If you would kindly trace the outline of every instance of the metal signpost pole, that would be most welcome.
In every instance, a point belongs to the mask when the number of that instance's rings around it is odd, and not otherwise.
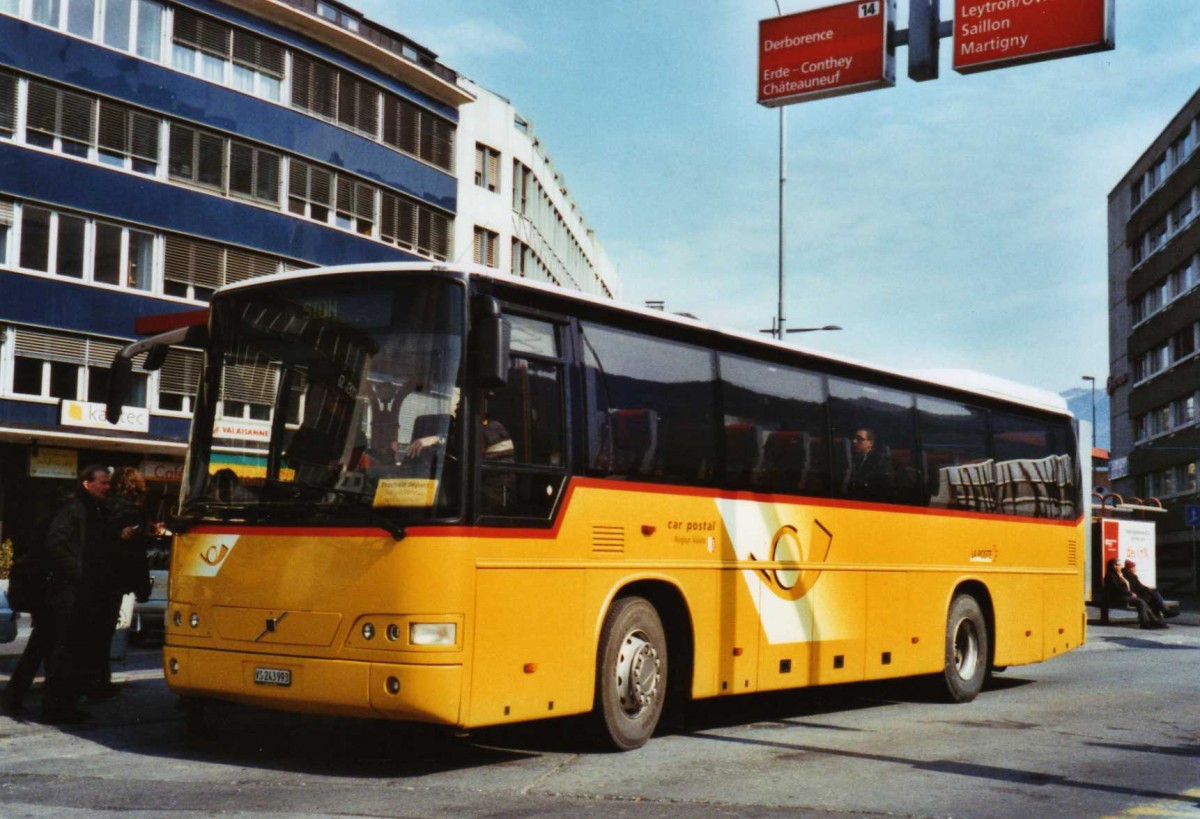
[[[1091,415],[1092,437],[1092,445],[1093,451],[1096,447],[1097,442],[1096,431],[1096,381],[1095,377],[1084,375],[1081,379],[1090,382],[1091,392]]]
[[[778,291],[777,320],[774,327],[776,339],[783,339],[784,314],[785,242],[785,235],[784,231],[786,167],[786,107],[780,106],[779,111],[779,163],[778,220]]]
[[[784,314],[785,244],[785,194],[786,172],[786,106],[779,106],[779,176],[778,199],[778,261],[777,316],[773,326],[773,337],[781,340],[783,336]],[[783,16],[779,0],[775,0],[777,15]]]

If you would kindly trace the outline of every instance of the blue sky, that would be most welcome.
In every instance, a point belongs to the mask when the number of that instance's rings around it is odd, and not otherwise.
[[[1200,84],[1200,4],[1194,0],[1116,0],[1116,50],[961,77],[949,68],[951,40],[942,40],[941,78],[921,84],[907,80],[907,49],[898,49],[896,87],[789,107],[787,115],[786,314],[789,326],[841,324],[845,331],[791,336],[796,344],[893,367],[972,368],[1056,391],[1082,386],[1080,375],[1107,376],[1107,194]],[[357,0],[354,7],[438,52],[443,62],[514,102],[543,140],[582,210],[621,272],[627,302],[664,299],[669,310],[692,312],[710,323],[750,332],[768,326],[776,310],[778,114],[755,103],[757,20],[775,14],[774,0],[568,0]],[[785,14],[830,4],[824,0],[780,0]],[[908,0],[898,0],[898,27],[906,27]],[[942,19],[951,18],[954,2],[942,0]]]

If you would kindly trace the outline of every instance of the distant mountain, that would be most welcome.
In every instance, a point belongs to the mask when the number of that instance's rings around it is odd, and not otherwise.
[[[1096,402],[1095,412],[1096,422],[1096,441],[1098,447],[1111,450],[1110,419],[1110,413],[1108,397],[1102,386],[1098,385],[1095,396]],[[1071,412],[1080,419],[1086,421],[1091,421],[1091,398],[1092,392],[1090,387],[1080,387],[1065,391],[1060,394],[1066,401]]]

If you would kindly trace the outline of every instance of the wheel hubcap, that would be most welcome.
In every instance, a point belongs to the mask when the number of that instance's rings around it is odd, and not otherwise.
[[[621,645],[616,665],[616,689],[622,709],[630,716],[634,716],[653,703],[658,691],[661,664],[658,652],[642,631],[638,630],[627,635]]]
[[[954,649],[954,666],[961,679],[968,680],[974,677],[979,660],[979,643],[975,625],[971,620],[965,619],[960,621],[955,630]]]

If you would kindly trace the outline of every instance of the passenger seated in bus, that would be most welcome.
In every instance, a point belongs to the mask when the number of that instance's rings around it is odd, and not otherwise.
[[[763,459],[763,467],[759,481],[760,487],[770,491],[793,492],[804,491],[807,487],[807,478],[810,466],[811,436],[804,432],[788,430],[777,430],[769,433],[764,444]]]
[[[751,486],[760,455],[759,444],[760,433],[757,425],[741,421],[726,423],[725,430],[726,482],[730,487],[741,489]]]
[[[886,455],[885,447],[877,442],[874,430],[867,428],[858,428],[851,438],[851,460],[848,493],[851,497],[873,500],[882,500],[887,498],[893,486],[894,478],[891,461]]]

